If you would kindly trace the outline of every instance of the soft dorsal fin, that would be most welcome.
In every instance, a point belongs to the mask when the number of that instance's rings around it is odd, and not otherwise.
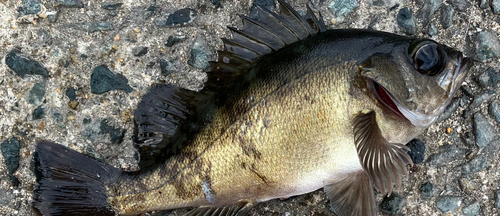
[[[220,87],[231,81],[233,77],[245,73],[263,56],[271,53],[305,38],[326,30],[322,17],[319,20],[314,14],[308,5],[305,17],[300,16],[292,7],[282,0],[278,0],[280,11],[279,15],[259,6],[256,6],[259,17],[254,19],[241,15],[243,23],[243,29],[238,29],[231,27],[227,27],[232,31],[233,39],[222,39],[224,43],[224,50],[218,52],[218,62],[211,62],[211,72],[210,70],[207,86],[211,86]]]
[[[180,142],[171,142],[178,130],[180,125],[183,124],[187,117],[193,113],[197,102],[202,94],[183,89],[170,85],[156,85],[149,90],[144,96],[138,105],[134,115],[135,124],[134,137],[134,145],[138,150],[140,155],[139,166],[142,168],[146,167],[155,162],[156,159],[161,158],[160,155],[164,156],[174,154],[179,148],[171,145]]]
[[[382,193],[392,193],[393,183],[400,187],[400,174],[407,174],[406,164],[414,165],[411,159],[406,152],[410,150],[409,148],[404,145],[396,143],[390,143],[383,137],[379,128],[376,122],[376,114],[373,110],[365,114],[361,113],[354,119],[354,139],[360,161],[363,168],[367,173],[376,189]]]

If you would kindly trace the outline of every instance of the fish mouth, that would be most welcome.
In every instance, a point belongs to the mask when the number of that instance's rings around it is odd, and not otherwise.
[[[381,85],[375,81],[369,78],[367,78],[368,82],[368,87],[371,91],[375,97],[375,99],[379,102],[386,108],[390,111],[397,116],[407,119],[399,109],[397,103],[392,95]]]

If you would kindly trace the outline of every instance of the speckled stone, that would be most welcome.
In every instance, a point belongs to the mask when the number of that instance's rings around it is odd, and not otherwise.
[[[41,105],[34,109],[34,111],[32,113],[32,119],[35,120],[41,119],[45,117],[45,110]]]
[[[500,46],[499,37],[496,32],[486,31],[482,31],[477,34],[476,50],[476,54],[477,56],[480,60],[484,60],[492,58],[496,58],[500,56]]]
[[[451,145],[447,145],[449,146],[442,147],[439,151],[439,152],[430,156],[429,157],[427,161],[430,165],[439,166],[446,164],[452,161],[458,160],[462,160],[464,159],[465,151],[464,149],[461,149]]]
[[[32,14],[36,14],[40,13],[41,9],[41,4],[39,0],[22,0],[21,3],[22,3],[22,7],[19,7],[18,10],[20,16],[25,15]]]
[[[123,3],[107,2],[102,2],[101,5],[102,8],[109,10],[115,10],[119,8],[123,5]]]
[[[426,183],[421,184],[420,191],[421,189],[421,197],[425,199],[431,198],[433,195],[433,187],[432,183],[428,182],[424,182]]]
[[[500,12],[500,0],[491,0],[491,7],[493,12],[497,14],[499,14]]]
[[[426,148],[424,143],[420,140],[418,139],[414,139],[405,145],[411,150],[408,153],[414,164],[419,164],[423,162],[425,157]]]
[[[416,17],[422,20],[423,20],[424,25],[428,23],[431,17],[440,7],[442,3],[442,0],[417,0],[416,3],[419,8],[419,9],[416,14]]]
[[[167,47],[171,47],[175,45],[177,43],[183,41],[186,37],[183,35],[179,35],[177,36],[169,36],[168,40],[167,38],[167,43],[165,44]]]
[[[477,145],[481,148],[482,148],[489,144],[490,142],[498,137],[498,133],[495,130],[495,129],[482,114],[478,112],[474,116],[474,127],[476,139],[476,145]]]
[[[134,47],[132,50],[133,55],[137,57],[143,56],[143,55],[147,54],[148,50],[148,47],[140,46],[142,47]]]
[[[65,93],[67,97],[71,100],[76,100],[76,90],[72,87],[71,87],[67,89]]]
[[[184,8],[179,10],[178,10],[171,14],[157,18],[154,22],[157,26],[173,27],[174,26],[183,26],[191,23],[196,19],[197,15],[197,11],[189,8]]]
[[[112,90],[123,90],[127,93],[132,92],[132,88],[128,85],[128,79],[124,76],[120,74],[116,74],[110,71],[107,67],[103,66],[97,66],[94,70],[91,76],[91,92],[95,94],[102,94]]]
[[[397,20],[398,26],[402,28],[407,35],[414,35],[416,30],[415,29],[415,23],[413,17],[412,9],[410,7],[401,8],[397,16]]]
[[[446,29],[452,26],[453,22],[453,15],[454,11],[452,7],[447,5],[443,5],[441,8],[440,13],[440,22],[444,29]]]
[[[462,202],[462,197],[444,196],[442,197],[440,197],[436,198],[436,207],[443,213],[452,212],[459,208]]]
[[[470,174],[478,171],[483,170],[487,162],[487,158],[483,155],[480,155],[476,157],[469,162],[462,166],[462,171],[467,174]]]
[[[492,90],[480,94],[474,97],[474,99],[469,108],[469,109],[473,109],[477,108],[483,103],[486,101],[490,100],[492,98],[496,95],[496,92]]]
[[[202,36],[198,36],[196,39],[194,44],[191,50],[191,58],[189,59],[188,64],[192,66],[197,68],[204,69],[210,66],[209,61],[212,57],[212,53],[205,40]]]
[[[355,0],[333,0],[328,7],[329,10],[338,17],[344,17],[348,15],[357,7],[358,7],[358,2]]]
[[[428,35],[431,36],[436,36],[438,34],[438,30],[436,26],[432,23],[429,25],[428,31]]]
[[[123,142],[124,137],[126,130],[118,127],[116,128],[109,124],[109,120],[107,119],[105,119],[101,121],[100,126],[100,134],[109,134],[110,136],[111,142],[115,144],[119,144],[119,143]]]
[[[497,102],[492,102],[489,106],[489,110],[488,108],[489,114],[493,116],[496,122],[500,122],[500,108]]]
[[[18,50],[11,50],[13,51],[9,52],[5,58],[5,64],[18,75],[23,78],[25,78],[30,75],[40,75],[44,77],[49,77],[49,74],[47,70],[41,64],[34,60],[29,59],[23,56],[22,55]]]
[[[83,8],[84,6],[83,2],[80,0],[56,0],[56,6],[62,6],[70,8]]]
[[[34,84],[28,95],[28,102],[36,106],[40,104],[41,104],[42,101],[45,94],[45,83],[43,82],[39,82],[39,83]]]
[[[462,209],[462,213],[467,216],[475,216],[479,215],[480,209],[480,203],[476,201],[476,202],[473,203],[467,206]]]
[[[171,60],[164,59],[160,59],[159,61],[162,74],[167,75],[173,73],[177,71],[177,68],[175,66],[175,61],[178,61],[175,59],[169,59]]]
[[[496,71],[492,68],[488,68],[485,72],[479,75],[478,80],[481,86],[481,87],[486,88],[491,87],[495,88],[499,82],[500,80],[500,73]]]
[[[8,139],[1,143],[0,146],[1,151],[3,156],[6,167],[9,174],[12,174],[18,169],[19,165],[19,161],[20,155],[19,157],[20,147],[20,143],[18,139],[14,137],[9,139]]]
[[[470,0],[448,0],[449,3],[456,9],[460,11],[466,11],[467,9],[467,8],[471,7],[471,5]]]
[[[394,193],[392,193],[389,197],[385,196],[380,205],[380,211],[382,211],[384,213],[391,215],[397,215],[398,213],[402,208],[404,204],[403,199],[402,197]]]

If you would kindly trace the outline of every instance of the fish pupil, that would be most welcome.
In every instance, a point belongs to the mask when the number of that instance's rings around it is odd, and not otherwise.
[[[439,73],[442,69],[441,54],[439,47],[437,44],[428,44],[419,48],[419,49],[415,54],[414,58],[415,68],[420,72],[428,75],[433,76]]]

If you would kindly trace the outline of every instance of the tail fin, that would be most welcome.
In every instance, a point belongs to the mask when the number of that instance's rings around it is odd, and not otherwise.
[[[36,151],[34,156],[35,162],[35,172],[37,184],[34,190],[33,206],[37,209],[44,215],[115,215],[114,211],[108,202],[106,185],[114,181],[122,171],[109,165],[101,163],[78,152],[58,144],[45,141],[41,141],[36,146]]]

